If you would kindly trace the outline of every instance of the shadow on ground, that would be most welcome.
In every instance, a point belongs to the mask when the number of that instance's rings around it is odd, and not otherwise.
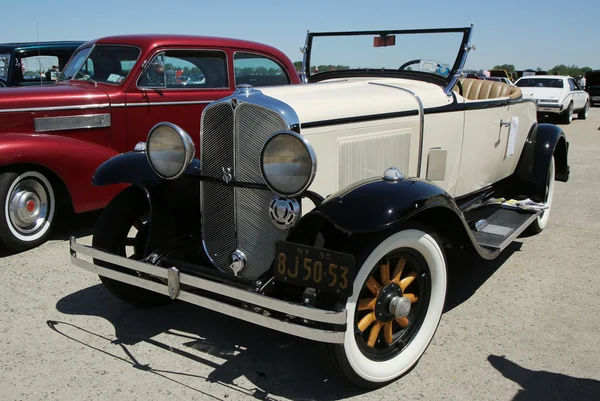
[[[444,312],[450,311],[469,299],[515,252],[519,252],[522,246],[521,242],[514,241],[508,245],[496,259],[489,261],[483,260],[471,250],[449,252],[447,255],[448,259],[448,287]]]
[[[513,399],[513,401],[532,401],[542,400],[546,401],[557,400],[590,400],[599,399],[600,395],[600,381],[575,377],[546,371],[536,371],[525,368],[511,361],[504,356],[491,355],[487,357],[491,365],[501,373],[506,378],[518,384],[522,388]]]
[[[364,390],[351,388],[337,377],[332,376],[333,371],[327,364],[321,346],[316,343],[248,323],[183,302],[178,302],[151,309],[142,309],[122,303],[114,297],[101,285],[96,285],[61,298],[56,307],[60,312],[71,315],[86,315],[102,317],[114,324],[116,340],[111,344],[122,348],[128,357],[122,358],[123,353],[116,349],[111,353],[114,358],[137,368],[161,375],[167,374],[169,379],[186,376],[185,383],[177,382],[202,394],[203,381],[213,382],[259,399],[269,399],[273,396],[281,396],[292,399],[338,399],[360,394]],[[181,372],[157,370],[146,361],[138,360],[128,346],[141,342],[152,345],[210,367],[211,372],[207,377]],[[104,353],[111,340],[73,325],[68,322],[48,321],[49,328],[75,341]],[[183,347],[177,348],[152,338],[162,333],[176,337],[170,343],[182,343]],[[238,387],[234,382],[243,376],[257,388],[251,389]],[[226,362],[218,364],[202,357],[203,353],[217,356]],[[98,343],[97,339],[105,343],[103,349],[93,345]],[[97,337],[83,344],[80,339]]]
[[[182,302],[178,302],[152,309],[141,309],[121,302],[99,284],[69,295],[59,300],[56,306],[59,311],[68,315],[85,315],[102,317],[113,324],[117,341],[112,340],[67,322],[48,321],[49,327],[70,339],[104,353],[108,352],[92,345],[97,341],[85,343],[78,339],[83,334],[100,339],[105,345],[121,347],[127,357],[117,350],[111,356],[138,369],[142,369],[189,388],[190,384],[185,384],[171,377],[191,377],[199,380],[219,383],[231,389],[262,399],[279,396],[297,400],[340,399],[360,394],[368,391],[350,386],[333,373],[334,369],[329,363],[320,344],[264,328],[214,312]],[[449,277],[450,282],[446,309],[451,310],[469,299],[513,253],[520,249],[521,243],[512,243],[496,261],[483,261],[467,251],[454,252],[449,256],[450,268]],[[132,354],[129,346],[141,341],[209,366],[212,370],[208,377],[195,376],[188,373],[160,370],[138,359]],[[175,348],[153,338],[160,334],[179,337],[173,340],[184,345],[180,348]],[[248,379],[257,388],[251,389],[238,388],[234,381],[242,376]],[[227,362],[218,364],[204,357],[202,353],[218,356]],[[199,392],[203,384],[199,383],[192,390]]]

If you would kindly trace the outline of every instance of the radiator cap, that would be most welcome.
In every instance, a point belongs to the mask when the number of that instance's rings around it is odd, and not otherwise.
[[[384,173],[382,178],[388,181],[398,181],[404,178],[404,176],[400,171],[400,170],[395,167],[389,167]]]

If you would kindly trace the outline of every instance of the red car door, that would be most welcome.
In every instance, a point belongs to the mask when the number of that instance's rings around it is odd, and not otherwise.
[[[182,127],[193,139],[198,148],[199,140],[201,113],[208,103],[231,94],[234,87],[230,81],[226,51],[217,49],[213,50],[174,49],[159,49],[144,67],[137,80],[132,83],[126,94],[127,124],[127,145],[130,150],[140,141],[145,141],[148,132],[154,125],[162,121],[168,121]]]

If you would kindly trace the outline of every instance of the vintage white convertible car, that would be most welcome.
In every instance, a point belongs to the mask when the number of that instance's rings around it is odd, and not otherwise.
[[[523,98],[521,88],[498,82],[460,78],[471,44],[472,27],[446,29],[308,33],[304,54],[304,84],[256,89],[243,85],[231,96],[212,103],[202,112],[201,147],[196,150],[187,132],[167,121],[156,125],[134,151],[114,157],[100,167],[93,178],[94,185],[131,184],[108,205],[98,222],[91,247],[70,239],[71,262],[98,275],[106,287],[118,298],[137,305],[153,305],[182,300],[275,330],[325,343],[334,366],[348,379],[361,386],[379,387],[407,373],[424,354],[441,320],[448,283],[446,253],[450,247],[471,249],[484,260],[494,259],[523,231],[541,232],[549,220],[555,181],[568,181],[568,141],[558,126],[536,123],[537,103]]]
[[[566,124],[571,124],[575,112],[579,119],[586,119],[590,106],[590,97],[589,93],[582,89],[572,77],[568,76],[544,75],[537,75],[535,76],[522,77],[515,82],[515,85],[521,89],[524,97],[534,99],[538,104],[538,117],[549,116],[557,117],[560,122]]]

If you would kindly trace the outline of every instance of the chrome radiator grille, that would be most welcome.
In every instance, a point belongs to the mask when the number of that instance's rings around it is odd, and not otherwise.
[[[245,278],[256,279],[269,268],[273,255],[274,244],[277,240],[285,238],[287,232],[276,227],[269,220],[268,207],[273,194],[268,190],[235,187],[224,183],[215,183],[204,181],[202,185],[202,225],[204,244],[208,254],[218,268],[232,274],[229,257],[237,248],[246,255],[247,263],[245,268],[238,274]],[[267,138],[275,132],[286,128],[285,121],[275,112],[260,106],[248,103],[240,104],[234,112],[229,103],[221,103],[206,109],[204,117],[201,143],[201,159],[203,174],[220,179],[223,175],[223,167],[233,167],[233,178],[237,181],[264,184],[259,165],[262,146]]]

